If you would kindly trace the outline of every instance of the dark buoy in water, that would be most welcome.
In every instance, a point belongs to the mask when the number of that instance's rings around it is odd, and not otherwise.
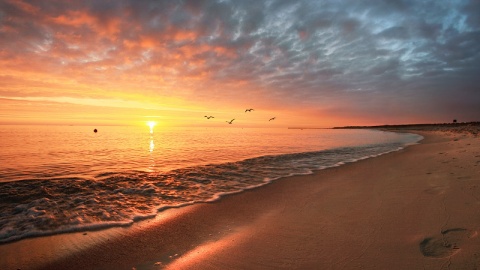
[[[94,129],[94,133],[97,133],[97,129]]]

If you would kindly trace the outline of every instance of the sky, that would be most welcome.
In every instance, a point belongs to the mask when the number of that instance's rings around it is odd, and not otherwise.
[[[182,1],[172,0],[56,1],[0,0],[0,124],[35,124],[110,125],[154,121],[166,126],[231,126],[225,122],[234,119],[235,126],[274,127],[327,127],[349,125],[368,125],[445,122],[480,121],[480,0],[365,0],[328,1],[324,0],[200,0]],[[216,118],[205,119],[206,114]]]

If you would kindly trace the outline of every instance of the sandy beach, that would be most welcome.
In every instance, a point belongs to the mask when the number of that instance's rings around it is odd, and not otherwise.
[[[129,227],[90,232],[82,232],[27,239],[7,244],[0,245],[0,269],[243,269],[478,269],[480,264],[480,139],[475,133],[419,130],[414,132],[426,137],[421,143],[399,151],[341,166],[322,170],[310,175],[289,177],[259,188],[225,197],[216,202],[193,205],[161,212],[156,219],[140,222]]]

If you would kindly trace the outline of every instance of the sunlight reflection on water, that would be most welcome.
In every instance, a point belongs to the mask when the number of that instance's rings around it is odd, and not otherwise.
[[[102,127],[98,133],[92,133],[90,127],[13,127],[9,129],[0,129],[0,135],[4,140],[0,141],[0,211],[4,218],[0,220],[0,242],[10,241],[28,236],[129,225],[135,221],[155,216],[157,212],[169,207],[215,200],[221,196],[260,186],[280,177],[310,173],[314,170],[334,166],[399,149],[407,143],[419,140],[417,135],[372,131],[320,130],[204,129],[163,129],[151,134],[147,131],[130,127]]]
[[[0,181],[12,181],[28,179],[48,179],[52,177],[83,177],[94,178],[99,174],[111,171],[148,171],[163,172],[186,167],[229,162],[260,156],[323,150],[332,148],[388,142],[405,135],[383,132],[374,132],[366,130],[304,130],[268,129],[208,128],[173,128],[156,130],[154,134],[140,127],[100,127],[98,133],[91,132],[92,127],[63,126],[1,126],[0,131],[0,146],[2,150],[0,154]]]

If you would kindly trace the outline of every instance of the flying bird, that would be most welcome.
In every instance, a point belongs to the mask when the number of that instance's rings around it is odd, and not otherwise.
[[[213,116],[203,116],[208,119],[215,118]]]
[[[233,124],[231,123],[236,119],[233,119],[229,121],[225,121],[229,124]]]
[[[246,109],[245,112],[246,113],[247,112],[251,112],[255,110],[251,108],[250,109]]]
[[[276,117],[273,117],[268,120],[270,121],[275,120]]]

